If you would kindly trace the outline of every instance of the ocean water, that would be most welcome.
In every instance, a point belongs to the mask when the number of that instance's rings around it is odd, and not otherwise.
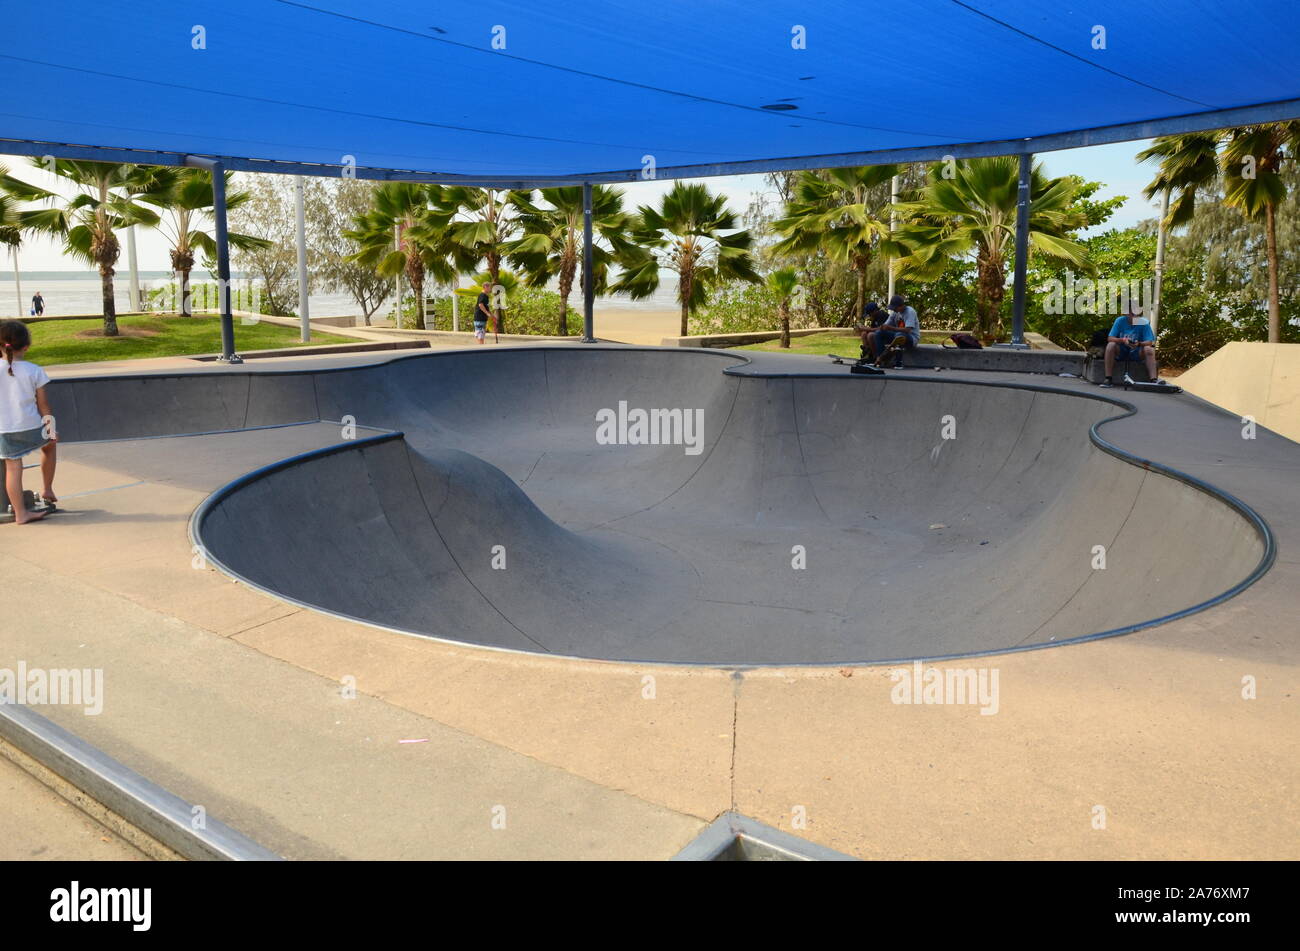
[[[101,313],[101,282],[96,272],[20,272],[22,301],[18,299],[12,270],[0,273],[0,317],[28,316],[32,296],[39,290],[45,301],[46,316],[93,315]],[[676,284],[674,275],[665,274],[659,290],[650,299],[633,301],[618,296],[597,298],[597,306],[603,310],[650,311],[676,308]],[[360,316],[362,311],[347,293],[312,293],[309,297],[309,310],[313,317],[344,316]],[[113,279],[117,313],[129,312],[129,277],[123,268]],[[150,287],[163,287],[171,282],[170,273],[163,271],[141,271],[140,276],[142,298]],[[206,272],[195,270],[192,279],[195,283],[213,280]],[[577,288],[569,300],[580,313],[582,302]],[[245,286],[236,276],[237,286]]]

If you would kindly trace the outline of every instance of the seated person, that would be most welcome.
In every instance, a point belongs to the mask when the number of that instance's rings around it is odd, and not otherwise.
[[[1142,316],[1142,307],[1130,303],[1128,313],[1116,319],[1109,333],[1104,355],[1105,379],[1100,386],[1107,387],[1113,386],[1114,365],[1117,357],[1122,360],[1142,360],[1145,364],[1151,381],[1157,383],[1166,382],[1158,378],[1155,348],[1155,336],[1148,319]]]
[[[860,335],[862,342],[862,353],[864,357],[868,354],[868,335],[875,329],[881,326],[887,312],[881,308],[879,304],[874,301],[869,301],[864,304],[861,316],[861,321],[854,325],[854,330]]]
[[[919,342],[920,333],[918,316],[915,310],[907,305],[902,295],[896,295],[889,301],[889,313],[880,329],[864,333],[867,355],[878,364],[885,351],[896,338],[903,338],[902,344],[905,349],[914,349]]]

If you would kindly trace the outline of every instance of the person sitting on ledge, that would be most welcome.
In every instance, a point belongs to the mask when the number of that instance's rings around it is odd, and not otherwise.
[[[1104,355],[1105,378],[1101,387],[1112,387],[1114,367],[1116,358],[1126,361],[1139,360],[1144,361],[1151,382],[1162,384],[1166,382],[1158,378],[1155,347],[1156,339],[1148,319],[1142,316],[1142,307],[1130,303],[1126,314],[1116,319],[1109,333]]]
[[[920,336],[919,319],[915,310],[906,304],[905,299],[900,295],[894,295],[889,302],[889,313],[880,329],[864,333],[864,357],[868,357],[877,364],[895,338],[902,338],[902,348],[910,350],[917,346]]]

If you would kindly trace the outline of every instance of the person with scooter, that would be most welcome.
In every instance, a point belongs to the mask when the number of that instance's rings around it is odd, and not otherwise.
[[[1100,386],[1107,388],[1112,387],[1115,362],[1117,358],[1126,362],[1136,360],[1144,361],[1151,384],[1165,385],[1165,381],[1158,378],[1155,344],[1156,339],[1149,320],[1142,315],[1142,307],[1130,303],[1126,313],[1116,319],[1109,333],[1104,354],[1105,379]]]

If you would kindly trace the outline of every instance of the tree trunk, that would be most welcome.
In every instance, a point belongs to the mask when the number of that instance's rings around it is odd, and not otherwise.
[[[988,343],[997,339],[1002,331],[1000,306],[1005,294],[1005,277],[1000,263],[981,258],[977,263],[977,299],[978,325],[981,342]]]
[[[491,307],[493,318],[493,333],[498,336],[501,331],[502,318],[498,300],[497,287],[499,283],[500,257],[497,253],[488,253],[487,258],[488,269],[493,288],[493,292],[490,298]]]
[[[790,348],[790,320],[788,304],[788,299],[783,299],[780,305],[779,310],[781,325],[780,347],[786,349]]]
[[[856,295],[854,312],[848,326],[855,326],[861,318],[865,302],[866,264],[864,260],[860,259],[856,262],[857,266]]]
[[[1269,271],[1268,332],[1268,343],[1280,343],[1280,315],[1278,263],[1276,232],[1275,207],[1271,204],[1265,205],[1266,213],[1267,255]]]
[[[191,297],[192,293],[190,283],[190,273],[189,269],[181,269],[179,273],[181,288],[181,312],[187,316],[193,316],[194,309],[191,302]],[[206,289],[204,303],[206,304]]]
[[[422,315],[424,298],[423,293],[423,272],[421,268],[412,275],[411,284],[413,293],[417,302],[417,312],[414,318],[421,323],[416,329],[423,329]]]
[[[567,301],[572,290],[576,268],[576,258],[572,260],[567,259],[562,264],[559,279],[560,311],[558,325],[558,335],[563,336],[568,336],[567,321]]]
[[[689,320],[690,310],[689,303],[692,293],[693,274],[688,270],[679,275],[679,299],[681,307],[680,336],[684,337],[689,335]]]
[[[115,303],[113,282],[114,268],[107,264],[100,264],[104,331],[104,337],[114,337],[120,335],[116,319]]]

